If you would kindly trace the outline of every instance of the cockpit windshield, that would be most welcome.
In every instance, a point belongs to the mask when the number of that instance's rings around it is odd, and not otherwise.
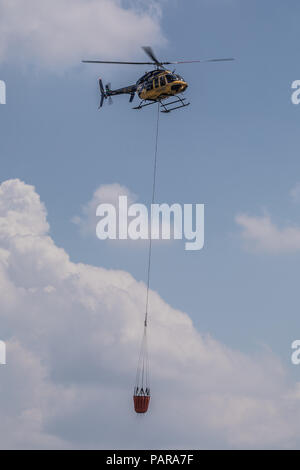
[[[167,74],[169,75],[166,75],[167,82],[170,83],[176,80],[177,80],[177,79],[176,75],[172,74]]]
[[[167,82],[169,83],[179,80],[183,80],[183,79],[180,75],[176,74],[169,74],[167,75],[166,76]]]

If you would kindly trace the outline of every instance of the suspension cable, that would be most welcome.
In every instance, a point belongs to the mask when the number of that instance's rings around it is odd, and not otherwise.
[[[151,212],[151,216],[148,257],[147,274],[146,304],[145,309],[144,330],[141,344],[136,376],[136,381],[134,395],[136,396],[146,393],[148,397],[150,396],[149,379],[149,361],[148,357],[147,334],[147,328],[149,304],[150,277],[151,269],[152,241],[152,210]],[[154,156],[153,177],[152,193],[151,204],[154,204],[155,198],[157,168],[158,141],[159,129],[160,102],[158,103],[157,112],[156,125],[155,148]]]
[[[144,326],[147,327],[148,317],[149,298],[150,278],[151,266],[152,244],[152,209],[151,211],[151,220],[150,227],[149,246],[148,258],[147,281],[146,304],[145,315]],[[158,147],[159,125],[160,107],[160,103],[158,103],[157,108],[156,136],[155,141],[154,163],[153,172],[153,182],[152,191],[151,208],[154,203],[155,199],[156,180],[157,168],[157,159]]]

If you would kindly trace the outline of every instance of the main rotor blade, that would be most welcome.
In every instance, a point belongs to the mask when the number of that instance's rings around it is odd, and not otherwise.
[[[200,63],[215,62],[232,61],[236,60],[233,58],[221,58],[219,59],[209,59],[201,60],[183,61],[163,62],[161,63],[165,65],[172,64],[176,64],[193,63]]]
[[[163,63],[159,62],[152,49],[150,46],[143,46],[142,48],[147,55],[151,58],[156,65],[160,66]]]
[[[82,63],[107,64],[114,64],[137,65],[156,65],[158,66],[175,64],[196,63],[219,62],[230,61],[234,61],[234,58],[221,58],[201,60],[181,61],[171,61],[159,62],[155,56],[151,48],[149,47],[142,47],[145,51],[153,60],[153,62],[138,62],[116,61],[112,61],[90,60],[82,60]]]
[[[91,60],[82,60],[82,63],[91,63],[114,64],[122,64],[131,65],[129,64],[136,65],[155,65],[155,63],[153,62],[132,62],[114,61],[109,61]]]

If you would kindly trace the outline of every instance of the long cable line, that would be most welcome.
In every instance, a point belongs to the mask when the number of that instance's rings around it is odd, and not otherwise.
[[[149,302],[150,279],[152,250],[152,209],[151,214],[149,234],[149,249],[148,254],[147,277],[146,302],[145,308],[144,329],[140,352],[138,362],[136,378],[136,382],[134,390],[134,405],[136,413],[145,413],[148,409],[150,398],[149,373],[149,365],[147,341],[147,328],[148,324]],[[157,111],[156,125],[155,148],[154,156],[153,175],[152,193],[151,204],[151,208],[155,201],[156,182],[157,170],[158,139],[159,133],[159,124],[160,106],[158,102]]]
[[[157,109],[157,120],[156,127],[155,150],[154,158],[153,177],[153,184],[152,191],[151,208],[155,201],[156,180],[157,168],[158,139],[159,133],[159,127],[160,105],[158,102]],[[147,327],[148,314],[149,298],[150,276],[151,266],[152,244],[152,210],[151,213],[151,221],[150,225],[149,244],[148,266],[147,275],[147,288],[146,299],[145,320],[145,327]]]

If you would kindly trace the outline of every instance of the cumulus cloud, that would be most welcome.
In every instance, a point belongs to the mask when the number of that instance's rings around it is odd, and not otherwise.
[[[72,222],[79,226],[80,231],[84,236],[89,234],[95,236],[98,218],[96,216],[96,210],[99,204],[112,204],[116,209],[118,215],[119,196],[126,196],[127,198],[128,205],[132,204],[137,200],[137,196],[126,187],[114,182],[113,184],[100,185],[94,192],[90,201],[89,201],[81,207],[81,215],[72,217]]]
[[[63,68],[79,64],[82,58],[96,58],[109,60],[132,57],[141,45],[148,44],[164,44],[165,40],[160,28],[160,12],[159,5],[155,0],[127,2],[127,7],[119,0],[0,0],[0,61],[6,61],[28,63],[49,68]]]
[[[270,216],[266,215],[260,217],[250,216],[246,214],[241,214],[235,217],[236,223],[242,227],[241,235],[246,244],[247,249],[254,251],[275,254],[294,253],[300,251],[300,227],[288,226],[281,228],[277,227],[271,220]]]
[[[300,385],[291,386],[279,361],[272,353],[266,351],[251,357],[229,348],[212,338],[197,331],[188,315],[171,307],[155,292],[150,292],[150,341],[152,380],[151,408],[145,419],[139,420],[134,414],[131,394],[143,324],[146,291],[144,283],[138,282],[127,272],[110,270],[71,261],[67,253],[55,245],[49,234],[46,210],[34,188],[18,180],[9,180],[0,185],[0,311],[1,339],[7,341],[7,365],[0,367],[0,447],[5,448],[192,448],[217,447],[299,447],[300,417]]]

